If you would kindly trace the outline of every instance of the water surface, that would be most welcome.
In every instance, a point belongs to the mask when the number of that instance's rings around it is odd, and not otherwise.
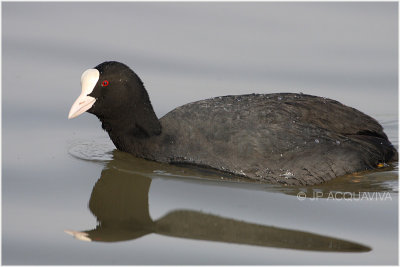
[[[300,92],[332,98],[359,109],[381,122],[391,141],[398,147],[397,38],[397,3],[101,3],[2,3],[2,264],[109,264],[346,264],[398,264],[398,164],[390,165],[375,171],[354,174],[320,185],[309,187],[292,187],[240,182],[235,178],[211,172],[145,161],[116,150],[94,116],[85,114],[74,120],[67,121],[68,110],[80,91],[79,80],[83,71],[105,60],[120,60],[133,68],[144,80],[157,115],[161,116],[179,105],[213,96],[254,93]]]

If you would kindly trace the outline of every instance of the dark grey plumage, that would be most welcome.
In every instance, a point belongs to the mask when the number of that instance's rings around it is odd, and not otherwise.
[[[333,100],[309,95],[284,93],[280,94],[258,94],[217,97],[184,105],[173,110],[159,120],[155,115],[142,82],[127,66],[117,62],[105,62],[96,67],[101,70],[100,83],[103,76],[110,80],[107,96],[113,101],[108,101],[103,89],[95,87],[93,94],[98,99],[93,107],[88,111],[98,116],[117,148],[142,158],[175,164],[189,164],[223,171],[265,182],[289,184],[315,184],[324,182],[341,175],[374,168],[381,162],[387,162],[397,158],[397,152],[390,142],[377,121],[361,112]],[[112,78],[115,72],[126,73],[124,77]],[[119,84],[117,79],[127,81]]]
[[[373,168],[380,162],[387,162],[396,154],[395,150],[388,140],[379,123],[370,117],[352,108],[347,107],[336,101],[313,96],[297,94],[270,94],[264,95],[225,96],[196,102],[179,107],[160,119],[163,131],[161,136],[152,137],[145,146],[151,148],[146,152],[157,156],[151,159],[167,162],[193,164],[217,169],[263,181],[292,184],[317,184],[345,174]]]

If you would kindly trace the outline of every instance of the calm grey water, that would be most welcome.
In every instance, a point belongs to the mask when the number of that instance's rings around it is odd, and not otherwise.
[[[299,188],[231,182],[213,174],[140,160],[116,150],[94,116],[85,114],[71,121],[66,120],[69,108],[80,92],[80,76],[84,70],[107,60],[118,60],[132,67],[144,80],[157,115],[161,116],[179,105],[209,97],[230,94],[288,92],[300,92],[333,98],[373,116],[382,123],[391,141],[398,147],[398,61],[397,3],[56,3],[2,3],[2,264],[130,264],[398,264],[398,164],[375,171],[343,177],[319,186]],[[301,200],[297,197],[299,193],[308,198]]]

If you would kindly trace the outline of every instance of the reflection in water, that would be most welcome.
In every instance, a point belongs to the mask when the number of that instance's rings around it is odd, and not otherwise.
[[[94,187],[89,202],[89,207],[92,213],[96,216],[99,223],[95,229],[81,232],[77,231],[65,231],[78,239],[88,241],[114,242],[135,239],[150,233],[155,233],[167,236],[241,244],[280,248],[286,248],[304,250],[342,252],[363,252],[370,251],[370,248],[359,244],[331,237],[314,234],[306,232],[286,229],[250,223],[191,210],[176,210],[155,221],[150,217],[148,199],[151,178],[128,171],[126,162],[114,159],[108,163]],[[114,155],[121,152],[114,151]]]

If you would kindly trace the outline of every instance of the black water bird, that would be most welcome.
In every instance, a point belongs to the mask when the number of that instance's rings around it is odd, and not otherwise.
[[[82,92],[71,108],[68,118],[74,118],[86,111],[98,117],[117,149],[124,151],[145,159],[174,164],[183,164],[214,169],[263,182],[304,185],[321,183],[346,174],[375,168],[380,164],[389,162],[397,159],[397,152],[386,136],[381,125],[374,119],[357,110],[330,99],[310,95],[289,93],[267,94],[232,95],[217,97],[191,103],[178,107],[159,119],[156,116],[142,81],[128,66],[118,62],[112,61],[102,63],[95,67],[84,72],[81,78]]]

